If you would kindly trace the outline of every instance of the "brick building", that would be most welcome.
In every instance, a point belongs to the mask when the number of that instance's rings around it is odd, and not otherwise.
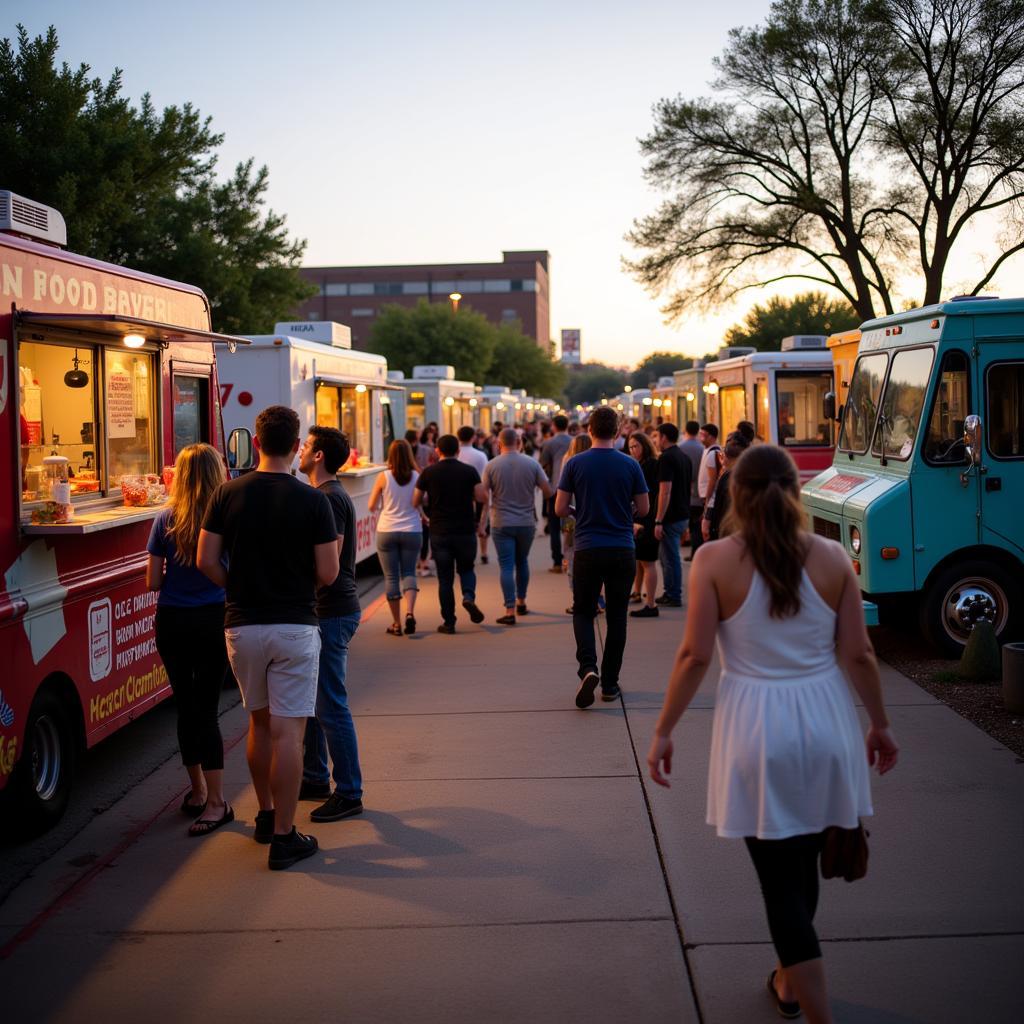
[[[501,263],[344,267],[304,267],[300,274],[319,288],[319,292],[299,307],[294,318],[341,322],[351,328],[353,347],[366,349],[374,319],[383,305],[396,304],[411,307],[424,298],[432,302],[450,302],[452,293],[460,294],[459,308],[472,308],[496,324],[518,320],[524,333],[546,349],[550,342],[548,251],[504,251]]]

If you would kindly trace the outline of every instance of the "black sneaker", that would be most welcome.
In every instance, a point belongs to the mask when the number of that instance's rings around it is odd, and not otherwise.
[[[663,594],[655,599],[655,604],[665,607],[673,607],[677,608],[682,606],[682,601],[668,597],[669,596]]]
[[[331,822],[361,814],[363,810],[362,800],[345,798],[336,790],[322,805],[314,809],[310,815],[310,819],[315,822]]]
[[[273,835],[268,858],[268,865],[271,870],[283,870],[306,858],[310,857],[318,851],[318,844],[315,837],[299,833],[294,826],[288,835]]]
[[[517,603],[516,608],[516,614],[520,616],[526,616],[529,612],[527,605],[524,603]]]
[[[602,688],[601,700],[605,702],[612,702],[618,700],[621,695],[621,691],[617,684],[613,684],[611,688],[606,689]]]
[[[273,809],[265,811],[258,811],[255,820],[254,838],[257,843],[264,844],[271,844],[274,834],[274,822],[275,818]]]
[[[590,706],[594,703],[594,692],[600,682],[598,673],[595,671],[588,671],[583,678],[575,699],[575,703],[578,708],[584,709]]]
[[[630,617],[642,618],[659,616],[659,609],[655,607],[644,606],[644,607],[629,612]]]
[[[454,624],[442,623],[437,628],[437,632],[444,634],[454,634],[456,631]]]
[[[512,626],[516,625],[516,619],[514,614],[507,614],[494,620],[498,624]]]
[[[474,601],[468,600],[463,600],[462,604],[468,613],[472,622],[478,624],[484,621],[485,616]]]
[[[313,800],[322,801],[328,798],[331,794],[331,787],[329,782],[321,783],[317,783],[303,780],[300,787],[299,796],[299,800]]]

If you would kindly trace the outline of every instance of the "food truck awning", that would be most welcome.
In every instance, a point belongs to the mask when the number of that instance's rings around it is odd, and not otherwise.
[[[81,331],[85,333],[122,336],[135,333],[143,335],[147,341],[156,343],[187,342],[217,343],[229,345],[250,345],[247,339],[199,329],[184,328],[125,315],[111,314],[70,313],[66,314],[40,313],[24,310],[16,310],[15,315],[19,326]]]
[[[322,383],[337,386],[349,387],[361,384],[365,385],[368,389],[395,391],[404,391],[405,387],[393,385],[382,381],[375,381],[359,380],[341,375],[317,374],[314,379],[316,384]]]

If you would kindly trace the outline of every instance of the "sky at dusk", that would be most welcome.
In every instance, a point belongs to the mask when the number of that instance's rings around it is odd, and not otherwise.
[[[269,205],[286,215],[291,233],[308,240],[305,264],[340,265],[500,261],[502,249],[548,249],[551,254],[551,329],[581,328],[584,359],[630,366],[651,351],[669,349],[699,355],[718,347],[723,331],[764,294],[751,293],[740,305],[665,327],[656,301],[620,268],[628,249],[623,237],[634,218],[653,209],[659,198],[644,182],[637,140],[652,127],[651,107],[662,96],[708,94],[713,58],[724,48],[729,28],[760,21],[769,7],[766,0],[732,0],[728,3],[525,0],[512,4],[451,1],[362,3],[295,0],[290,3],[180,0],[173,4],[56,0],[4,1],[3,36],[12,37],[20,20],[34,36],[55,24],[61,44],[60,58],[75,66],[84,61],[104,80],[119,65],[126,94],[135,101],[148,90],[158,107],[192,101],[226,137],[219,156],[223,173],[250,156],[270,169]],[[991,243],[984,235],[965,246],[983,250]]]

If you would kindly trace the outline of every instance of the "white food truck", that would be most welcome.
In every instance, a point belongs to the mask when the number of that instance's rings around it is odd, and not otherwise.
[[[375,477],[384,470],[387,450],[395,435],[391,400],[400,389],[388,383],[386,359],[375,354],[352,350],[350,328],[331,322],[276,323],[273,335],[248,336],[250,345],[231,354],[218,346],[218,363],[222,413],[226,432],[241,427],[253,432],[255,417],[262,408],[276,404],[289,406],[298,413],[302,438],[312,424],[340,428],[347,436],[353,450],[349,461],[337,475],[356,506],[356,558],[359,562],[375,553],[376,516],[369,514],[368,499]],[[297,456],[292,471],[297,472]]]
[[[476,425],[476,386],[470,382],[456,380],[454,367],[447,365],[418,365],[413,367],[413,376],[407,379],[401,371],[392,371],[387,376],[392,385],[402,390],[396,395],[394,424],[401,435],[410,428],[420,433],[429,422],[437,423],[441,434],[454,433],[463,425]]]

